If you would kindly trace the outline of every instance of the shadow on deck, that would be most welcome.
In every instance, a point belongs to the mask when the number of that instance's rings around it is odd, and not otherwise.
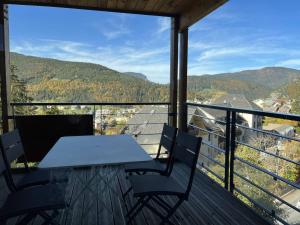
[[[53,171],[53,175],[57,177],[65,173],[69,173],[69,181],[66,188],[66,197],[74,207],[61,212],[57,222],[62,225],[109,225],[113,224],[117,225],[126,224],[124,216],[134,201],[130,194],[124,203],[121,196],[127,189],[129,185],[122,168],[117,166],[108,166],[106,167],[79,169],[71,171],[65,171],[59,170]],[[260,217],[245,205],[201,172],[197,172],[195,178],[190,197],[188,202],[183,203],[173,216],[171,220],[175,225],[210,225],[214,224],[247,225],[268,224]],[[146,209],[136,217],[133,223],[137,225],[155,225],[160,223],[159,218]],[[173,174],[174,178],[183,185],[187,175],[184,165],[176,164]],[[30,225],[40,224],[41,220],[37,217]],[[98,177],[88,184],[89,179],[98,172]],[[79,194],[85,184],[87,188],[85,192]],[[15,224],[16,221],[11,220],[8,224]],[[5,198],[2,193],[6,193],[1,191],[1,199]],[[166,201],[172,201],[171,197],[166,199]],[[104,183],[108,182],[110,188]]]

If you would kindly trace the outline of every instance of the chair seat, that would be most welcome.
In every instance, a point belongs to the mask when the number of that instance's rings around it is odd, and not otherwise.
[[[39,169],[34,171],[26,173],[24,175],[19,182],[16,183],[17,190],[18,189],[23,189],[31,186],[38,185],[44,185],[50,183],[51,178],[50,175],[50,171],[45,169]]]
[[[30,187],[38,185],[43,185],[51,183],[59,183],[68,182],[68,177],[64,176],[59,178],[52,178],[51,175],[50,170],[44,169],[37,169],[39,170],[32,171],[28,173],[25,173],[23,177],[21,179],[16,185],[17,189],[19,190]]]
[[[161,173],[165,172],[165,168],[162,163],[157,160],[151,160],[153,161],[142,162],[129,164],[125,165],[125,171],[126,173],[135,172],[154,172]]]
[[[24,214],[35,213],[38,211],[49,210],[61,209],[66,207],[65,196],[65,192],[64,188],[60,188],[54,184],[49,184],[51,185],[38,186],[26,189],[9,194],[5,202],[0,210],[0,219],[6,219]]]
[[[146,175],[142,176],[134,175],[129,177],[129,179],[131,183],[134,195],[134,197],[137,197],[145,195],[177,195],[175,196],[185,195],[185,189],[176,182],[174,178],[165,176],[157,175]]]

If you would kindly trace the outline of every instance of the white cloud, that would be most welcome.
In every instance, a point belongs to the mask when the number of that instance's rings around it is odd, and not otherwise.
[[[296,59],[292,59],[284,60],[278,63],[277,66],[289,67],[293,67],[300,68],[300,58]]]
[[[113,17],[109,17],[107,20],[100,23],[94,23],[92,26],[102,34],[106,39],[110,40],[115,39],[121,36],[130,34],[131,33],[129,27],[128,29],[127,18],[128,16],[121,14],[111,18]]]
[[[170,30],[170,24],[171,26],[170,18],[166,17],[159,17],[157,22],[158,24],[158,28],[157,33],[163,33]]]

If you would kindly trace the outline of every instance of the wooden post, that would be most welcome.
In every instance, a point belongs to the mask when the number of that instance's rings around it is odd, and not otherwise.
[[[186,104],[187,100],[187,76],[188,56],[188,29],[184,29],[180,34],[180,59],[179,80],[179,118],[179,130],[183,131],[187,131],[187,108]]]
[[[4,4],[1,1],[0,6],[0,60],[0,67],[1,89],[1,102],[2,114],[1,112],[2,120],[2,131],[4,132],[8,132],[9,130],[9,126],[8,117],[10,109],[10,89],[9,62],[9,51],[8,20],[8,6]]]
[[[178,90],[177,92],[178,86],[178,36],[179,22],[179,18],[174,16],[171,20],[171,33],[170,54],[170,98],[169,119],[169,125],[174,126],[172,127],[177,127],[177,96]]]

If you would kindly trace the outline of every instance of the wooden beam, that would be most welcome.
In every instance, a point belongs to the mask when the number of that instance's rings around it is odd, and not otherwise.
[[[103,4],[99,4],[98,1],[92,0],[94,1],[89,1],[61,0],[4,0],[2,1],[6,4],[24,5],[39,6],[56,7],[65,8],[71,8],[78,9],[91,10],[107,12],[125,13],[156,16],[172,17],[177,16],[177,14],[161,12],[151,11],[145,11],[137,10],[136,11],[135,6],[138,1],[139,0],[134,0],[130,1],[126,4],[124,9],[119,8],[117,7],[113,8],[109,8],[108,3],[109,5],[109,1],[105,0],[103,0]],[[107,3],[106,7],[105,3]]]
[[[179,23],[179,19],[180,18],[176,17],[171,19],[171,33],[170,54],[170,97],[169,124],[174,127],[177,127],[177,98],[178,90],[177,92],[178,86],[178,35]]]
[[[187,100],[187,81],[188,61],[188,29],[186,29],[180,33],[180,59],[179,80],[179,113],[178,117],[179,121],[179,130],[184,131],[188,130],[187,129],[187,108],[186,104]]]
[[[193,0],[191,4],[186,5],[188,6],[184,11],[179,14],[181,14],[179,30],[181,32],[188,28],[192,25],[218,8],[228,1],[229,0],[209,0],[211,1],[203,0]]]
[[[9,126],[8,117],[10,110],[10,87],[9,64],[9,48],[8,25],[8,6],[2,3],[0,3],[0,56],[0,68],[1,88],[1,92],[2,124],[2,131],[4,132],[8,132],[9,130]]]

